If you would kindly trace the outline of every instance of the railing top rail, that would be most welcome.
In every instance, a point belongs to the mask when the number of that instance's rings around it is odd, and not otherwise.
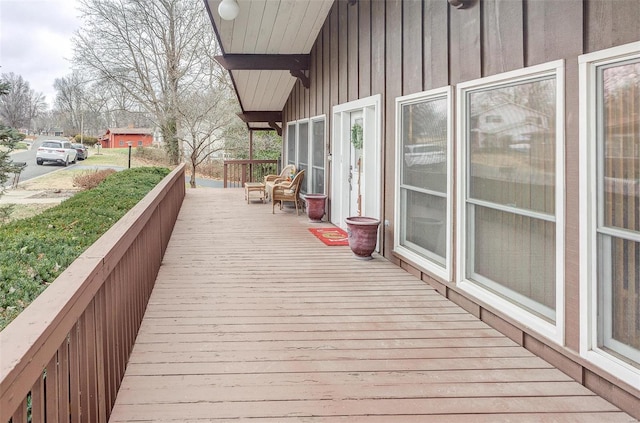
[[[234,159],[232,160],[224,160],[224,164],[247,164],[251,163],[256,164],[275,164],[279,161],[275,160],[250,160],[238,159]]]

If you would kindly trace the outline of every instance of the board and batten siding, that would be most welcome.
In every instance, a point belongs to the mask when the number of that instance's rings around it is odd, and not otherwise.
[[[346,0],[339,0],[334,3],[311,53],[311,89],[306,89],[297,81],[284,109],[284,120],[289,121],[325,114],[326,118],[327,152],[331,144],[332,106],[379,93],[382,97],[382,201],[383,219],[391,223],[388,227],[381,225],[382,239],[381,253],[388,259],[436,286],[439,291],[479,317],[495,326],[595,391],[623,407],[637,404],[639,394],[635,387],[620,388],[605,375],[590,367],[579,358],[579,261],[580,257],[579,230],[579,120],[578,57],[583,54],[640,40],[640,0],[573,0],[551,1],[513,0],[476,0],[466,9],[455,9],[445,0],[358,0],[351,4]],[[565,60],[565,252],[565,333],[564,348],[550,345],[495,310],[490,311],[468,299],[449,282],[434,279],[393,254],[395,175],[395,97],[498,74],[556,60]],[[327,175],[332,174],[328,161]]]

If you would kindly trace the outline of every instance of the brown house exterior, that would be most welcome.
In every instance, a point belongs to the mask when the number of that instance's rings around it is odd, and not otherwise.
[[[153,130],[149,128],[109,128],[104,135],[99,138],[102,148],[125,148],[130,145],[134,147],[147,147],[152,145],[153,141]]]
[[[344,217],[358,213],[381,219],[377,252],[436,288],[439,292],[635,417],[640,418],[640,4],[632,0],[388,1],[334,1],[308,53],[309,65],[295,83],[280,113],[283,132],[283,161],[307,170],[305,191],[329,194],[329,221],[344,227]],[[217,1],[205,2],[225,56],[244,53],[235,50],[227,24],[216,15]],[[275,112],[247,105],[239,70],[228,64],[250,129],[252,112]],[[363,148],[353,147],[359,132]],[[259,57],[251,69],[260,70]]]

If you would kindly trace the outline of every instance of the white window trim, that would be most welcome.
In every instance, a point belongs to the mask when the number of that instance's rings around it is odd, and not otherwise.
[[[640,370],[598,347],[598,337],[597,252],[597,215],[598,211],[597,196],[597,147],[594,142],[597,136],[596,113],[597,86],[596,67],[625,60],[640,58],[640,42],[632,43],[579,56],[579,77],[580,105],[579,109],[580,127],[579,167],[581,176],[579,188],[580,200],[580,245],[586,246],[586,252],[580,255],[580,340],[580,355],[587,360],[610,373],[621,380],[634,386],[640,386]]]
[[[454,133],[453,120],[453,86],[447,86],[440,88],[404,96],[396,98],[396,153],[395,176],[395,209],[394,228],[394,252],[415,263],[434,275],[448,282],[452,281],[453,256],[452,251],[453,221],[453,148]],[[445,263],[444,267],[405,247],[400,244],[401,212],[401,190],[400,186],[402,166],[404,154],[402,150],[402,120],[401,110],[403,105],[445,97],[447,101],[447,153],[446,164],[447,168],[446,185],[445,258]]]
[[[457,105],[457,139],[456,146],[457,210],[456,253],[457,261],[456,272],[457,286],[464,291],[509,316],[553,342],[560,345],[564,345],[564,325],[565,321],[564,304],[564,246],[565,228],[564,219],[565,215],[564,150],[565,146],[564,135],[565,127],[564,120],[565,106],[564,60],[558,60],[458,84],[456,93]],[[556,236],[556,268],[555,323],[550,322],[483,288],[478,284],[466,279],[466,230],[467,208],[466,181],[467,147],[465,143],[467,106],[466,92],[472,89],[498,87],[513,82],[522,82],[538,77],[556,75],[556,172],[555,209],[554,215]]]

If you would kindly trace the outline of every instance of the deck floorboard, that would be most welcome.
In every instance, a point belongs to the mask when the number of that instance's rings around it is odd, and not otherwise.
[[[342,422],[540,422],[630,422],[634,419],[437,293],[433,288],[378,255],[371,261],[355,260],[348,247],[325,246],[307,230],[315,224],[289,210],[272,212],[270,204],[246,203],[243,189],[189,189],[173,232],[109,422],[220,422],[224,421],[337,423]]]

